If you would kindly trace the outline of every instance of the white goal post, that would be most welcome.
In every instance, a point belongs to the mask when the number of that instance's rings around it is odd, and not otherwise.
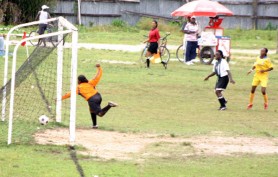
[[[71,39],[71,62],[70,87],[71,91],[70,108],[70,122],[69,126],[70,132],[70,137],[69,139],[70,145],[74,145],[75,137],[76,111],[76,104],[77,68],[78,34],[78,29],[64,18],[62,17],[55,18],[47,19],[47,22],[58,22],[58,31],[32,37],[28,37],[21,40],[17,42],[13,50],[12,63],[11,79],[10,94],[9,123],[8,132],[8,144],[11,144],[12,134],[13,119],[14,107],[15,83],[16,78],[17,54],[19,46],[23,43],[32,40],[46,39],[52,36],[58,36],[58,41],[62,41],[57,46],[57,79],[56,98],[61,98],[62,96],[62,87],[61,83],[63,78],[62,79],[63,65],[63,35],[67,34],[71,34],[72,38]],[[5,111],[7,106],[7,101],[6,92],[7,88],[5,87],[8,81],[8,70],[10,42],[10,37],[15,30],[25,27],[37,25],[41,22],[36,21],[32,22],[15,26],[8,33],[6,39],[6,44],[4,74],[3,84],[4,88],[3,90],[2,109],[2,121],[5,121],[6,117]],[[62,99],[57,99],[56,106],[56,122],[61,122]]]

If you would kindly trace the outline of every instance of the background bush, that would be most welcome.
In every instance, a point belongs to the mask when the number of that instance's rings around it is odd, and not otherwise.
[[[3,0],[5,1],[0,1],[0,18],[1,16],[1,10],[3,17],[2,22],[4,21],[6,25],[11,24],[25,23],[27,22],[34,21],[35,18],[39,10],[40,11],[41,10],[41,6],[45,4],[46,5],[50,7],[50,11],[51,12],[53,8],[51,8],[51,7],[55,7],[57,2],[56,0],[31,0],[33,1],[27,0]]]

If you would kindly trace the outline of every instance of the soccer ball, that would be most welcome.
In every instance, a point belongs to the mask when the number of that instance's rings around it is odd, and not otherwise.
[[[49,122],[49,118],[45,115],[41,115],[39,118],[39,121],[41,125],[45,125]]]

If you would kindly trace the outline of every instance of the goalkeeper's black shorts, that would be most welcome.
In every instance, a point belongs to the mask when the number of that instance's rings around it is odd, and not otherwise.
[[[95,95],[89,98],[88,103],[90,108],[90,112],[92,112],[98,115],[101,111],[101,106],[102,98],[100,94],[98,93],[95,94]]]

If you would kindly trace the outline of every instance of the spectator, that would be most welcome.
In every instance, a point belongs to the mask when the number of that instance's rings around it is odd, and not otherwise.
[[[197,17],[193,16],[190,18],[190,22],[188,23],[187,24],[184,29],[184,33],[186,33],[186,39],[187,43],[186,50],[186,59],[185,63],[188,65],[192,65],[194,63],[191,60],[195,59],[197,55],[196,54],[196,50],[198,45],[197,44],[198,32],[199,28],[197,23],[196,22],[196,18]]]
[[[38,34],[40,35],[44,34],[44,33],[47,28],[48,23],[47,22],[46,20],[52,17],[50,15],[48,11],[47,13],[47,9],[49,9],[49,7],[45,5],[44,5],[40,8],[42,8],[42,10],[38,12],[37,17],[36,15],[36,20],[39,20],[40,23],[39,26]],[[46,45],[45,40],[43,39],[39,39],[38,44],[38,45],[42,44],[40,43],[43,42],[45,47]]]
[[[188,16],[184,22],[182,26],[180,31],[184,33],[183,43],[184,57],[184,62],[186,62],[186,54],[185,56],[186,53],[187,39],[186,40],[187,36],[187,35],[185,31],[185,26],[188,25],[186,24],[190,22],[190,17]]]

